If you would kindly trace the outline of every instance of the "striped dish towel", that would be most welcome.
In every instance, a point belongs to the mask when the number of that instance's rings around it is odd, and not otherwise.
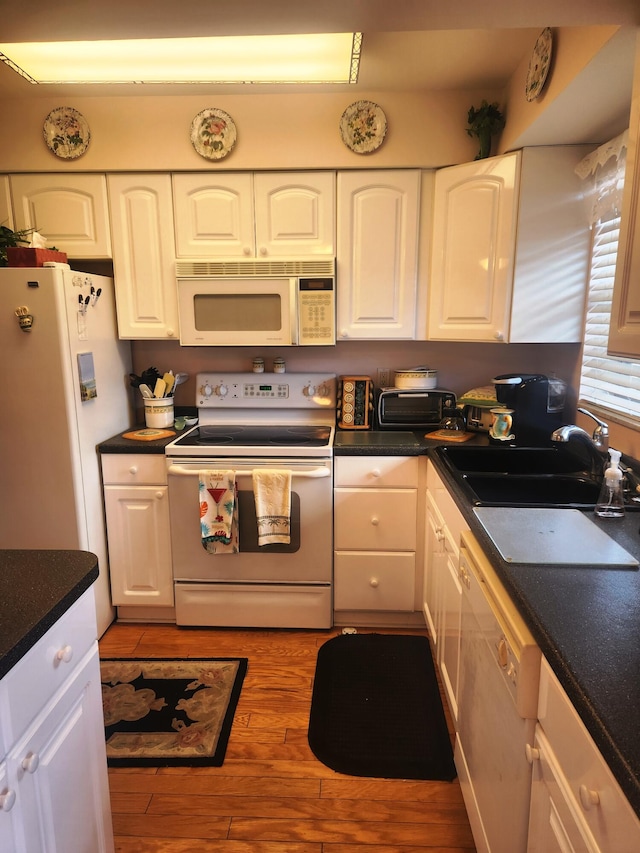
[[[291,482],[291,471],[282,469],[253,469],[253,486],[255,499],[259,546],[279,543],[290,544]]]

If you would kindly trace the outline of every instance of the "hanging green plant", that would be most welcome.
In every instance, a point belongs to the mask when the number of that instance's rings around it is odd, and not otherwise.
[[[491,151],[491,138],[502,130],[505,125],[505,120],[496,102],[490,104],[484,99],[479,108],[471,107],[468,112],[468,125],[467,132],[469,136],[478,138],[480,143],[480,149],[475,159],[483,159],[489,156]]]

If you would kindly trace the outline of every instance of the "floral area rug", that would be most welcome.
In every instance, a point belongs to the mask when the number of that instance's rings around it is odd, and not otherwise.
[[[209,658],[204,659],[103,659],[100,663],[108,765],[114,766],[194,766],[199,765],[222,766],[236,708],[247,667],[247,658]]]

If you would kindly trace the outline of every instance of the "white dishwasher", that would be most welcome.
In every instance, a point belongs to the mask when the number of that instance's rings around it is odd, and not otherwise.
[[[540,667],[540,651],[478,543],[471,533],[463,531],[460,555],[460,577],[463,593],[461,631],[458,733],[455,748],[455,762],[478,853],[522,853],[526,852],[531,780],[531,767],[526,758],[525,747],[531,740],[535,728]]]

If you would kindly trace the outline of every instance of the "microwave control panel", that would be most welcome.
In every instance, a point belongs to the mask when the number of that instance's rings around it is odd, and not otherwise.
[[[319,277],[317,278],[300,278],[298,284],[298,344],[303,345],[335,345],[335,280],[331,277]]]

